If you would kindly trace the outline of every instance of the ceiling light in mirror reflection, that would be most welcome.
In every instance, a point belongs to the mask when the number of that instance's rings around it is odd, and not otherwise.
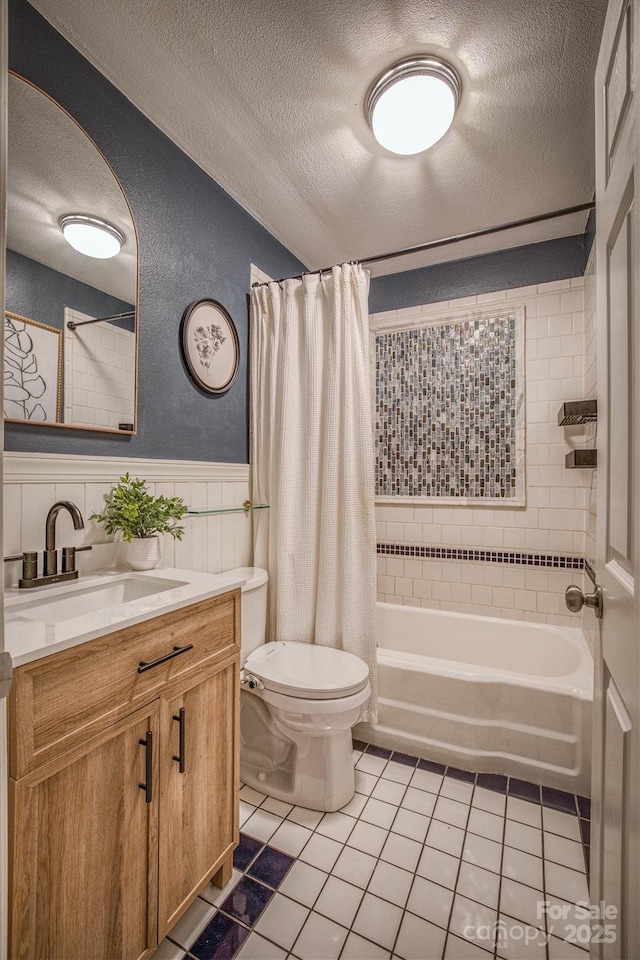
[[[81,215],[69,215],[61,218],[59,222],[65,239],[78,253],[97,259],[110,259],[119,254],[125,241],[123,235],[112,225],[98,218]]]

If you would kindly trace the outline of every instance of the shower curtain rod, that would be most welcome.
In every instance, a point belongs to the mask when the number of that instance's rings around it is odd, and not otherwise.
[[[95,318],[85,321],[76,322],[70,321],[67,322],[67,329],[74,330],[78,327],[85,325],[101,322],[123,319],[135,318],[135,310],[99,318]]]
[[[457,243],[465,240],[477,238],[528,225],[577,213],[589,211],[595,208],[595,200],[586,203],[497,225],[401,249],[396,251],[365,258],[357,262],[364,265],[425,251]],[[281,279],[274,282],[280,283],[287,279],[300,279],[304,276],[314,273],[322,273],[330,271],[333,267],[326,267],[319,270],[309,271],[297,276]],[[254,282],[251,287],[266,285],[266,283]]]

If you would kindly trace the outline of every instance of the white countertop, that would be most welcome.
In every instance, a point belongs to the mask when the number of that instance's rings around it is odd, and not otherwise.
[[[81,575],[77,580],[52,586],[27,589],[10,588],[5,591],[5,648],[10,654],[15,667],[127,627],[218,595],[242,586],[246,581],[231,573],[212,574],[171,568],[159,568],[141,573],[127,569],[95,571],[88,575]],[[129,579],[139,577],[178,581],[180,585],[167,590],[59,622],[28,619],[22,613],[30,601],[57,601],[124,578]]]

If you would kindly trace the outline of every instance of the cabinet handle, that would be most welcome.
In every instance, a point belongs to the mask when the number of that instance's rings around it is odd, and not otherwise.
[[[139,784],[139,788],[145,791],[145,799],[147,803],[152,803],[152,797],[153,761],[153,738],[152,731],[148,731],[145,738],[139,740],[139,744],[145,747],[146,751],[145,764],[145,782]]]
[[[173,716],[173,720],[177,721],[179,725],[179,744],[178,755],[171,758],[175,761],[179,763],[179,771],[181,774],[185,772],[185,708],[181,707],[178,714]]]
[[[137,669],[137,673],[142,673],[149,669],[150,669],[168,661],[192,649],[194,644],[189,644],[182,647],[174,646],[172,652],[151,662],[147,662],[141,661]]]

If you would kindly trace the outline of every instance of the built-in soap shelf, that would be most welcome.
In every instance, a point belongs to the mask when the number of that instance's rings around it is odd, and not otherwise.
[[[597,449],[574,449],[565,456],[565,468],[571,469],[582,468],[597,468]]]
[[[255,510],[261,510],[270,508],[268,504],[254,504],[249,500],[245,500],[241,506],[237,507],[206,508],[200,509],[190,508],[186,511],[188,516],[206,516],[239,513],[248,513]]]
[[[583,425],[597,421],[597,399],[590,400],[569,401],[562,404],[558,412],[558,426],[572,426]],[[565,468],[569,469],[584,468],[597,468],[597,449],[574,449],[565,456]]]
[[[591,400],[571,401],[563,403],[558,412],[558,426],[569,426],[582,425],[597,421],[597,400],[593,399]]]

